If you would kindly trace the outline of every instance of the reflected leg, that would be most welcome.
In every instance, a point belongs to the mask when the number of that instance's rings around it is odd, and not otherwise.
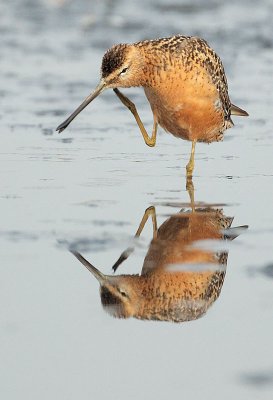
[[[153,238],[154,240],[157,236],[157,222],[155,208],[154,206],[150,206],[150,207],[146,209],[141,221],[138,229],[135,235],[135,238],[139,237],[147,221],[150,216],[152,217],[153,229]]]
[[[194,161],[195,149],[196,141],[195,139],[192,143],[191,154],[190,159],[186,167],[187,175],[187,179],[190,179],[192,176],[194,168]]]
[[[192,212],[195,212],[195,208],[194,191],[194,185],[192,179],[192,177],[187,177],[186,182],[186,189],[189,195],[190,199],[190,201]]]
[[[138,228],[136,233],[134,237],[137,238],[139,237],[147,221],[150,216],[152,217],[153,229],[153,238],[154,240],[157,236],[157,225],[156,214],[154,206],[152,206],[146,209]],[[134,250],[134,247],[129,247],[124,251],[123,251],[119,258],[116,262],[112,267],[113,271],[115,272],[121,263],[127,259]]]
[[[150,138],[139,116],[136,108],[134,103],[132,102],[124,95],[117,89],[113,89],[115,93],[120,100],[132,113],[139,127],[142,134],[144,140],[147,145],[151,147],[154,147],[156,143],[157,126],[159,125],[157,123],[154,119],[153,132],[152,130],[152,135]]]

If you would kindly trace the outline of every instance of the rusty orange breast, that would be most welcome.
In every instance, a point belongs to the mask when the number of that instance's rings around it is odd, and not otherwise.
[[[210,142],[217,139],[219,132],[224,131],[224,114],[218,92],[206,70],[198,65],[193,65],[190,70],[185,70],[182,63],[176,62],[170,68],[157,71],[156,75],[153,79],[153,85],[144,87],[145,93],[150,104],[156,121],[167,131],[171,133],[175,136],[183,139]]]

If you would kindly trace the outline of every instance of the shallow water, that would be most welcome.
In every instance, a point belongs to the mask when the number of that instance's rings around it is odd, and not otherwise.
[[[10,1],[0,3],[1,59],[1,149],[0,153],[1,211],[0,241],[1,245],[1,377],[0,394],[3,399],[31,398],[49,399],[106,399],[111,395],[120,399],[182,397],[190,399],[206,398],[271,399],[273,388],[272,336],[273,216],[273,182],[272,79],[273,48],[272,1],[234,1],[180,2],[156,1],[135,3],[119,1]],[[73,247],[105,273],[111,275],[111,266],[131,243],[146,208],[155,205],[158,226],[183,208],[189,211],[189,197],[185,187],[185,166],[189,157],[190,143],[176,139],[160,130],[156,148],[146,148],[130,113],[117,100],[112,92],[105,92],[59,136],[54,130],[97,84],[101,58],[106,48],[116,43],[169,35],[174,33],[195,34],[206,38],[222,58],[227,73],[232,101],[248,111],[250,118],[234,117],[235,127],[228,131],[222,143],[197,145],[194,183],[196,204],[222,208],[226,216],[234,217],[232,226],[249,225],[248,229],[230,243],[225,280],[219,297],[202,318],[180,324],[112,318],[101,307],[97,282],[67,249]],[[120,267],[119,273],[127,274],[140,273],[152,236],[152,223],[148,221],[133,253]],[[135,101],[148,131],[152,128],[151,112],[140,89],[124,91]]]

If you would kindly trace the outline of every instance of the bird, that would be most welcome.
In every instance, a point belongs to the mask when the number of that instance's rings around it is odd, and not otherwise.
[[[226,250],[215,251],[198,246],[199,240],[234,240],[247,226],[231,228],[233,218],[224,215],[222,209],[217,209],[210,207],[200,207],[190,211],[183,209],[179,213],[172,215],[157,229],[156,214],[155,207],[151,206],[145,212],[135,236],[139,237],[149,217],[152,217],[154,234],[143,263],[141,274],[105,275],[82,256],[79,252],[71,251],[76,257],[92,274],[99,281],[101,301],[105,310],[113,316],[119,318],[127,318],[132,317],[143,320],[158,320],[178,323],[197,319],[203,316],[220,295],[225,276],[228,254]],[[123,252],[113,267],[114,272],[134,249],[130,248]]]
[[[192,142],[190,159],[186,167],[187,177],[191,179],[194,168],[194,157],[196,141],[209,143],[222,140],[224,131],[234,125],[230,115],[249,116],[246,111],[231,103],[228,92],[228,85],[223,64],[220,58],[204,39],[193,36],[174,35],[176,36],[149,40],[145,40],[130,44],[117,44],[108,49],[102,58],[100,82],[95,89],[69,117],[61,124],[56,129],[60,134],[84,108],[106,89],[113,89],[118,98],[132,113],[135,119],[146,144],[151,147],[155,146],[158,125],[176,137]],[[153,116],[153,125],[152,134],[149,136],[140,118],[134,103],[119,90],[119,88],[142,87],[150,105]]]

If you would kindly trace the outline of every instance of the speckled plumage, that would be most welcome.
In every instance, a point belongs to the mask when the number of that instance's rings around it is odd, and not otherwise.
[[[121,67],[124,61],[125,56],[127,47],[125,44],[121,44],[114,49],[112,48],[110,49],[104,54],[102,62],[101,70],[101,74],[102,78],[106,77],[117,69]]]
[[[149,146],[155,146],[158,125],[176,137],[191,141],[192,145],[191,157],[187,167],[187,177],[191,178],[194,167],[194,151],[196,142],[210,142],[222,140],[225,130],[233,126],[231,114],[246,116],[247,112],[232,104],[229,98],[227,82],[223,65],[220,59],[212,48],[201,38],[178,35],[172,37],[153,40],[146,40],[131,44],[118,44],[107,50],[102,60],[101,71],[101,79],[97,87],[69,117],[56,128],[59,132],[63,131],[80,112],[104,90],[111,88],[122,102],[133,114],[145,142]],[[128,88],[134,86],[143,88],[152,110],[154,122],[151,138],[147,132],[139,116],[135,105],[119,91],[119,88]]]
[[[128,275],[106,276],[101,280],[101,300],[104,307],[109,313],[116,317],[123,318],[134,317],[140,319],[144,319],[180,322],[196,319],[201,317],[218,297],[224,281],[227,259],[227,251],[217,252],[211,250],[199,248],[195,245],[201,240],[221,240],[229,238],[227,234],[234,218],[224,216],[221,209],[204,208],[189,212],[182,211],[168,218],[160,227],[150,245],[140,275]],[[195,270],[194,265],[201,267]],[[85,264],[80,256],[76,256]],[[236,237],[233,232],[231,239]],[[224,234],[223,229],[227,230]]]
[[[134,81],[129,86],[142,86],[149,101],[155,117],[159,124],[167,131],[178,137],[189,140],[194,140],[208,142],[222,140],[224,130],[233,126],[231,118],[232,106],[228,93],[228,86],[223,65],[220,59],[212,48],[201,38],[178,35],[172,37],[153,40],[147,40],[131,44],[123,44],[114,46],[106,52],[102,62],[102,77],[106,76],[105,71],[114,72],[114,65],[121,67],[130,56],[131,49],[138,49],[138,58],[143,61],[138,69]]]

